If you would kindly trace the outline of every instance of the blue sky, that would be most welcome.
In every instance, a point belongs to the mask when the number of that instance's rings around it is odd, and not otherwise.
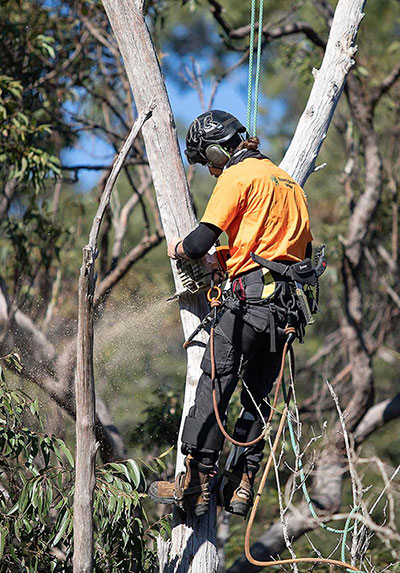
[[[234,72],[221,83],[214,101],[213,109],[223,109],[235,115],[245,124],[246,120],[247,100],[247,68],[244,66]],[[75,147],[71,149],[66,149],[61,153],[62,164],[70,166],[80,164],[98,165],[111,164],[114,157],[114,149],[99,138],[84,133],[80,138]],[[167,77],[166,84],[173,112],[178,124],[186,128],[194,118],[202,112],[198,96],[195,90],[185,87],[180,83]],[[82,191],[87,191],[95,184],[101,173],[97,171],[81,170],[79,176],[79,186]],[[281,102],[260,97],[260,106],[268,104],[269,113],[273,115],[275,121],[282,117],[284,109]],[[204,82],[205,99],[208,101],[211,89],[211,83]],[[181,152],[184,147],[183,133],[180,139]],[[174,66],[177,71],[182,62],[176,61]],[[263,150],[269,152],[264,141]]]

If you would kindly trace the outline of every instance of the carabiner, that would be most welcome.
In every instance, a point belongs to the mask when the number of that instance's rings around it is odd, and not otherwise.
[[[221,288],[215,285],[208,290],[207,297],[207,299],[210,303],[214,301],[219,301],[221,297],[222,293]],[[213,291],[216,291],[217,295],[216,296],[212,296]]]

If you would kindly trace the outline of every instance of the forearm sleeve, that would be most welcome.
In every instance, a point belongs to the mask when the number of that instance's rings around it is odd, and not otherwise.
[[[216,241],[222,232],[220,228],[214,225],[202,223],[200,223],[197,228],[193,230],[190,234],[185,237],[182,244],[185,254],[192,259],[198,259],[205,255]]]

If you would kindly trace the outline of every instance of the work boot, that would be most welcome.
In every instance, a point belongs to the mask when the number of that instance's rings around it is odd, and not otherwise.
[[[193,459],[191,455],[188,455],[185,460],[186,471],[178,474],[174,482],[158,481],[151,484],[148,491],[150,497],[157,503],[162,503],[167,504],[174,503],[184,511],[188,513],[193,513],[198,517],[208,512],[210,496],[209,479],[214,470],[213,466],[206,466]]]
[[[254,495],[252,486],[254,481],[254,477],[245,472],[239,472],[224,470],[220,486],[220,501],[222,506],[227,512],[247,518],[246,517],[252,505]]]

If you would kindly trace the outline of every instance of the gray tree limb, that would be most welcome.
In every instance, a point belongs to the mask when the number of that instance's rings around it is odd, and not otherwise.
[[[153,102],[148,107],[140,112],[120,152],[117,156],[101,197],[99,206],[91,227],[88,243],[83,249],[83,260],[80,273],[78,293],[79,297],[78,312],[77,357],[75,384],[76,418],[76,453],[75,476],[74,511],[73,531],[74,535],[73,573],[92,573],[94,564],[93,505],[95,482],[95,463],[97,450],[99,445],[96,440],[96,410],[94,373],[93,368],[94,314],[95,270],[95,262],[97,255],[97,245],[100,228],[105,212],[109,205],[112,191],[125,160],[136,138],[144,123],[150,116]]]
[[[315,162],[323,142],[326,137],[328,128],[345,83],[349,71],[354,63],[354,58],[357,48],[355,43],[359,26],[364,15],[363,10],[366,0],[338,1],[325,53],[320,70],[314,72],[315,81],[306,106],[297,126],[296,131],[287,151],[280,165],[285,170],[302,186],[315,168]]]

